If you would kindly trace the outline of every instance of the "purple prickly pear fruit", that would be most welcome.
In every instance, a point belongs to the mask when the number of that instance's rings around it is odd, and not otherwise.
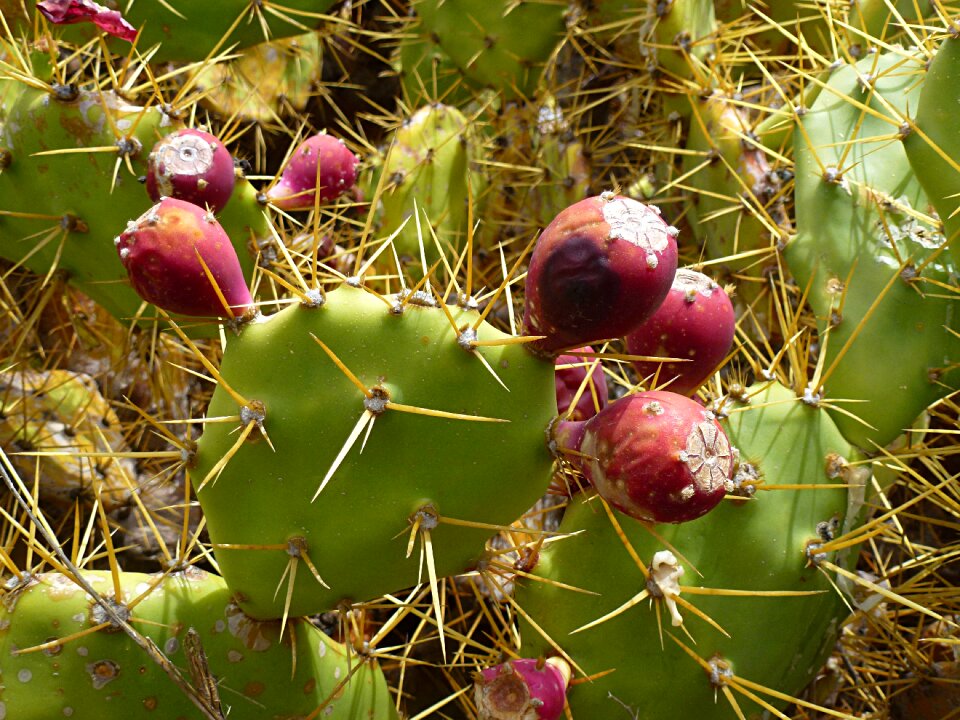
[[[232,315],[238,317],[254,314],[254,306],[235,250],[229,238],[212,213],[188,202],[173,198],[164,198],[135,221],[130,222],[125,230],[115,241],[122,263],[126,269],[132,285],[142,298],[165,310],[185,315],[203,317]],[[223,305],[229,305],[230,313]]]
[[[186,201],[201,207],[208,207],[218,214],[227,203],[233,191],[236,175],[232,156],[219,139],[207,132],[188,128],[173,133],[158,141],[149,155],[146,188],[151,199],[156,203],[163,197],[171,197]]]
[[[733,306],[726,292],[707,276],[696,271],[679,269],[672,287],[666,299],[652,316],[626,336],[626,346],[629,354],[681,358],[687,362],[663,362],[659,372],[658,383],[670,381],[666,389],[689,396],[721,365],[733,343],[736,321]],[[634,361],[634,365],[642,378],[653,375],[662,364],[655,361]]]
[[[52,24],[71,24],[85,22],[92,22],[101,30],[109,34],[131,42],[135,41],[138,31],[124,19],[119,11],[110,9],[90,0],[41,0],[35,4],[37,9]]]
[[[313,208],[318,197],[320,202],[331,201],[350,190],[356,181],[358,158],[349,150],[341,139],[322,133],[306,139],[296,148],[278,180],[267,192],[267,198],[276,207],[283,210],[308,210]]]
[[[648,318],[665,298],[673,281],[677,266],[676,229],[664,222],[657,209],[628,198],[606,192],[598,196],[587,198],[566,208],[544,230],[532,254],[526,280],[525,334],[547,336],[526,346],[538,355],[551,356],[559,350],[600,340],[621,337]]]
[[[623,513],[642,521],[660,523],[681,523],[698,518],[710,511],[724,498],[726,485],[732,478],[734,463],[733,451],[724,431],[712,414],[692,399],[668,391],[646,391],[627,396],[613,403],[588,421],[578,423],[561,421],[553,429],[553,442],[560,450],[578,451],[569,458],[579,464],[585,476],[604,499]]]
[[[547,659],[518,659],[482,670],[475,682],[475,700],[480,720],[556,720],[561,717],[565,703],[566,690],[570,679],[570,668],[563,659],[554,657]]]
[[[590,373],[590,380],[584,385],[591,361],[590,357],[581,357],[576,354],[565,354],[557,357],[555,361],[556,370],[555,377],[558,412],[569,420],[578,421],[587,420],[607,405],[608,391],[604,373],[599,363]],[[586,346],[572,352],[594,353],[593,348]],[[582,386],[584,389],[575,406],[570,406]]]

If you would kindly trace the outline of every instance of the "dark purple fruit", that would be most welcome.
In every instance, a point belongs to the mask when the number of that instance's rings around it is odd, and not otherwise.
[[[567,419],[577,421],[589,419],[607,405],[608,391],[604,373],[601,366],[597,364],[590,373],[590,379],[584,383],[593,360],[591,357],[581,357],[575,354],[565,354],[557,357],[555,361],[556,370],[555,374],[556,392],[558,412]],[[593,349],[588,346],[576,349],[572,352],[594,353]],[[576,405],[571,407],[573,401],[582,386],[583,390]]]
[[[525,334],[547,336],[542,340],[527,345],[537,354],[552,355],[558,351],[602,340],[621,337],[652,315],[668,293],[677,267],[676,229],[664,222],[655,208],[611,192],[577,202],[562,211],[545,229],[533,251],[526,280]]]

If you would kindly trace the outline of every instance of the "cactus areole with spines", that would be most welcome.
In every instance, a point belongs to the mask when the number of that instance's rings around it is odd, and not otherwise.
[[[155,203],[163,197],[172,197],[187,201],[218,213],[225,207],[233,191],[235,180],[235,170],[232,156],[216,137],[204,131],[189,128],[172,133],[157,142],[149,156],[146,186],[149,195]]]
[[[562,211],[545,229],[533,251],[526,280],[525,334],[548,336],[530,346],[534,351],[546,355],[556,354],[558,350],[604,339],[621,337],[650,316],[667,296],[677,268],[677,230],[662,219],[657,209],[626,197],[607,192],[578,202]]]
[[[578,452],[572,459],[580,463],[584,474],[605,500],[626,514],[642,521],[680,523],[700,517],[715,507],[725,496],[725,486],[732,478],[734,462],[733,453],[725,432],[711,413],[693,400],[672,392],[650,391],[630,395],[613,403],[583,424],[562,420],[553,430],[559,448]]]

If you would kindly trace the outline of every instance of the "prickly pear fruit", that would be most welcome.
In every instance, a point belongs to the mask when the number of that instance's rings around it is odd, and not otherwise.
[[[475,681],[475,700],[480,720],[557,720],[562,715],[571,672],[569,665],[561,658],[553,657],[548,659],[517,659],[482,671]]]
[[[561,349],[603,339],[621,337],[651,316],[669,292],[677,267],[676,229],[664,222],[656,208],[610,192],[581,200],[563,210],[545,229],[533,251],[526,280],[525,331],[527,335],[546,335],[544,339],[531,344],[533,351],[546,355]]]
[[[99,29],[109,34],[131,42],[135,40],[138,31],[125,20],[119,11],[109,9],[91,0],[43,0],[36,3],[37,10],[50,22],[58,25],[91,22]]]
[[[573,718],[695,718],[705,720],[764,717],[764,706],[780,709],[809,683],[832,650],[849,609],[831,572],[815,563],[819,556],[847,569],[858,557],[860,546],[832,548],[823,545],[827,537],[845,535],[857,526],[863,503],[865,472],[853,447],[840,435],[827,410],[803,404],[795,391],[771,382],[747,388],[748,404],[735,403],[724,425],[729,437],[740,451],[741,474],[749,465],[758,487],[768,487],[749,501],[724,502],[705,516],[686,524],[657,526],[655,536],[639,523],[621,521],[616,528],[594,497],[574,498],[567,508],[559,532],[578,535],[543,548],[534,574],[545,581],[517,583],[515,599],[531,622],[521,622],[523,655],[556,654],[558,647],[593,681],[571,685],[567,698]],[[738,709],[721,694],[730,673],[771,690],[737,697]],[[653,606],[637,597],[645,590],[654,597]],[[669,628],[675,610],[684,628]],[[724,596],[723,590],[749,591],[735,598]],[[698,609],[698,616],[684,607],[683,598]],[[600,594],[570,592],[570,585]],[[585,628],[606,615],[609,619]]]
[[[156,203],[163,197],[174,197],[211,210],[217,214],[225,207],[233,191],[236,176],[232,156],[218,138],[205,131],[187,128],[166,136],[155,145],[149,156],[146,186],[150,198]]]
[[[583,424],[561,421],[554,430],[554,437],[562,447],[580,451],[575,460],[580,463],[584,474],[606,501],[627,515],[643,521],[681,523],[701,517],[715,507],[725,496],[725,484],[732,479],[734,463],[730,443],[724,431],[711,413],[689,398],[667,391],[649,391],[628,396],[612,404]]]
[[[626,335],[627,351],[634,355],[656,355],[683,359],[677,362],[635,361],[634,366],[642,377],[654,375],[659,368],[659,385],[669,381],[668,390],[689,396],[719,367],[729,351],[734,338],[736,321],[733,305],[725,291],[703,273],[680,268],[677,273],[672,287],[666,299],[651,318]]]
[[[583,421],[594,416],[607,405],[608,392],[604,372],[598,362],[589,357],[583,357],[575,353],[594,353],[593,347],[586,346],[573,350],[573,354],[566,354],[558,356],[555,362],[556,373],[555,377],[558,412],[562,415],[569,413],[568,420]],[[573,401],[579,391],[580,396],[575,405]]]
[[[253,310],[253,301],[248,289],[235,251],[230,240],[212,213],[183,200],[164,198],[129,226],[115,241],[120,257],[134,288],[142,298],[165,310],[186,315],[204,317],[229,315],[237,317]]]
[[[359,161],[356,155],[349,150],[341,139],[322,133],[304,140],[294,151],[276,183],[267,193],[268,200],[281,210],[308,210],[313,208],[318,198],[320,202],[332,201],[350,189],[356,181],[356,167]]]

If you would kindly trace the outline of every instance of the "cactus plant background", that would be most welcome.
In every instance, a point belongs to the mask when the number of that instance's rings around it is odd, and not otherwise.
[[[0,718],[426,718],[631,717],[948,719],[960,708],[958,641],[958,286],[956,106],[960,7],[950,3],[479,0],[42,3],[0,2]],[[730,440],[720,505],[693,521],[653,523],[627,516],[602,500],[581,467],[616,467],[615,449],[581,436],[588,417],[628,417],[632,396],[669,398],[671,389]],[[638,328],[619,284],[638,272],[625,248],[659,273],[656,297],[628,299],[652,317],[677,267],[723,300],[723,308],[679,298],[670,318]],[[163,163],[215,146],[228,192],[208,194],[211,174],[170,181],[150,151],[174,136],[205,138],[184,156],[169,141]],[[151,211],[164,189],[184,186],[196,234]],[[661,446],[656,423],[633,423],[616,437],[634,450]],[[598,248],[546,280],[543,268],[557,248]],[[610,201],[634,209],[587,224],[563,220]],[[651,231],[670,237],[669,262],[650,253]],[[315,156],[296,150],[306,138],[330,144]],[[141,275],[166,284],[145,300]]]

